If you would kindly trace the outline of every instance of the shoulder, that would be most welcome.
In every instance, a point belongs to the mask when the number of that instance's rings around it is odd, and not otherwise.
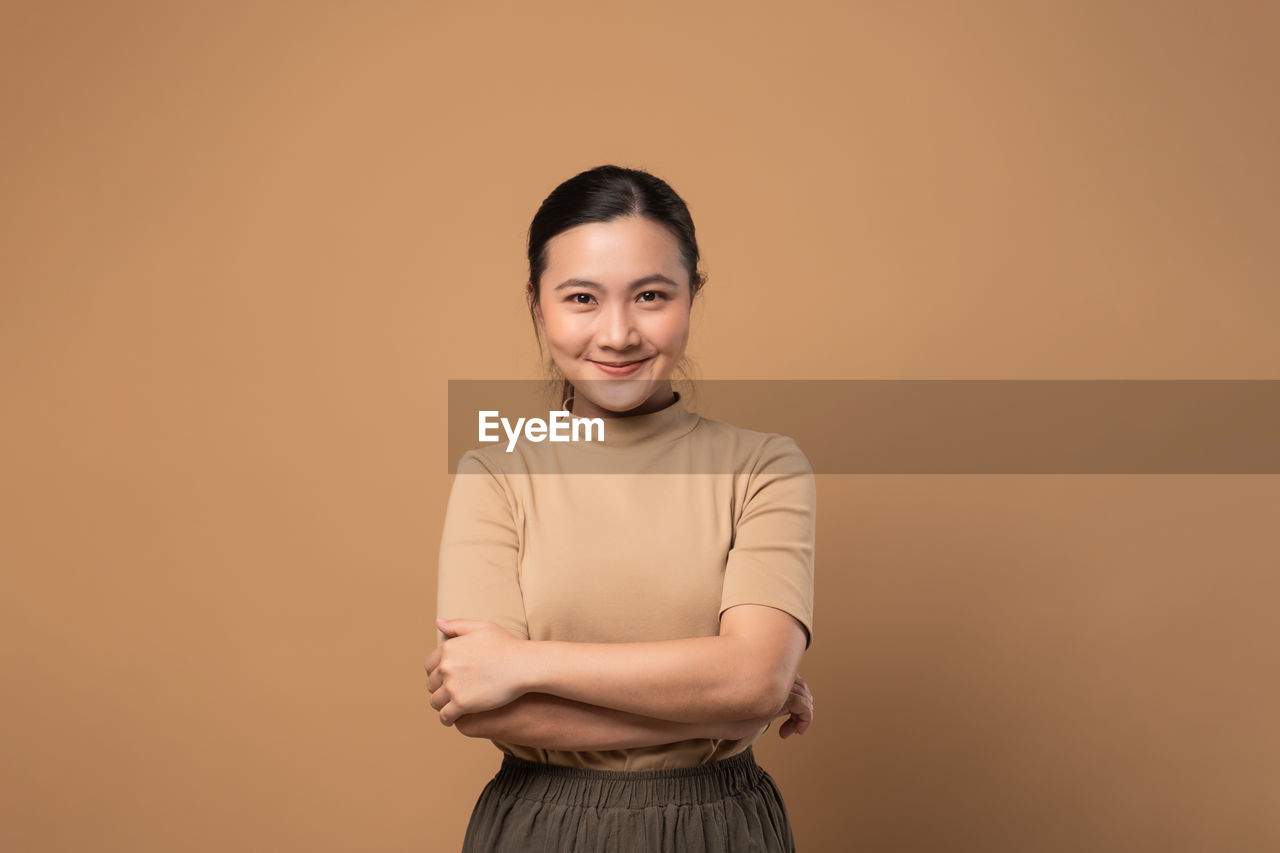
[[[749,429],[702,416],[694,432],[698,440],[706,445],[721,448],[732,455],[734,460],[733,469],[739,473],[794,474],[812,476],[813,470],[808,458],[794,439],[786,435]]]
[[[501,466],[493,458],[487,448],[479,448],[466,451],[459,460],[456,466],[455,472],[460,475],[465,474],[484,474],[495,475],[501,470]]]
[[[543,470],[554,470],[554,466],[548,467],[548,463],[540,458],[526,447],[518,445],[512,453],[501,447],[482,447],[467,450],[458,461],[455,471],[460,475],[486,474],[501,482],[505,482],[513,475],[536,473]]]
[[[487,448],[467,450],[458,461],[455,468],[453,482],[453,491],[474,494],[493,492],[501,492],[508,495],[512,494],[512,460],[504,460]]]

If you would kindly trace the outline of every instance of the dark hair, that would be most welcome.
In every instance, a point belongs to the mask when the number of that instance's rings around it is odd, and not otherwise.
[[[541,356],[541,335],[534,310],[540,297],[540,279],[547,266],[548,242],[557,235],[580,224],[610,221],[627,216],[642,216],[663,226],[676,238],[682,262],[689,275],[692,299],[706,283],[707,275],[697,269],[700,259],[692,218],[684,201],[666,182],[648,172],[611,165],[601,165],[578,174],[560,184],[542,202],[529,226],[528,239],[529,282],[533,286],[528,301]],[[560,402],[573,392],[571,383],[565,378],[559,383]]]

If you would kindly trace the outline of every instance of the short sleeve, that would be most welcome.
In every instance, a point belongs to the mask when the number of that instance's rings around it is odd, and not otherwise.
[[[816,482],[811,466],[792,438],[779,435],[769,435],[747,480],[742,505],[726,564],[720,609],[720,616],[727,608],[740,604],[758,604],[771,606],[791,614],[804,626],[807,650],[812,640],[814,559],[816,508]]]
[[[528,629],[519,580],[520,539],[513,506],[501,481],[485,464],[476,451],[469,451],[460,459],[447,504],[438,562],[437,614],[442,618],[477,619],[494,622],[518,637],[528,639]],[[437,643],[445,637],[437,630]]]

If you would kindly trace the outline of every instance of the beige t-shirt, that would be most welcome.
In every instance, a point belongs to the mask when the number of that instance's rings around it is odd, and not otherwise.
[[[439,557],[438,616],[491,620],[521,638],[577,642],[631,642],[718,635],[720,614],[735,604],[773,605],[800,620],[811,643],[816,485],[810,464],[793,440],[785,436],[742,429],[689,412],[678,397],[669,407],[646,415],[606,419],[603,442],[520,442],[508,453],[505,444],[468,451],[460,461],[449,498]],[[643,748],[590,752],[549,750],[493,741],[501,751],[533,761],[576,767],[621,770],[685,767],[721,760],[744,751],[767,727],[739,740],[696,739]]]

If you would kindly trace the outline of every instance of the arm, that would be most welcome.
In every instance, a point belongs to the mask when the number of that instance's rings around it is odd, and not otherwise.
[[[720,636],[632,643],[583,643],[536,641],[523,643],[519,671],[524,674],[523,689],[632,713],[689,723],[723,723],[776,716],[788,699],[805,645],[804,627],[790,614],[766,605],[743,604],[728,609],[722,618]]]
[[[789,697],[804,644],[804,629],[793,616],[769,606],[746,604],[730,607],[721,619],[721,636],[645,642],[593,643],[524,640],[487,620],[469,619],[438,620],[437,625],[449,637],[428,656],[426,667],[432,707],[440,711],[440,722],[451,726],[460,716],[497,709],[529,693],[546,693],[588,704],[682,723],[726,723],[777,716]]]
[[[689,723],[669,721],[581,703],[542,693],[528,693],[500,708],[459,717],[455,724],[457,729],[468,737],[482,738],[544,749],[583,751],[598,751],[644,747],[698,738],[721,739],[738,739],[746,737],[768,723],[769,719],[750,720],[728,723]]]
[[[437,613],[472,617],[493,622],[515,637],[527,639],[529,634],[518,574],[518,557],[521,545],[516,511],[505,487],[505,479],[490,471],[482,455],[470,450],[459,461],[447,504],[438,559]],[[437,634],[437,646],[443,637]]]

